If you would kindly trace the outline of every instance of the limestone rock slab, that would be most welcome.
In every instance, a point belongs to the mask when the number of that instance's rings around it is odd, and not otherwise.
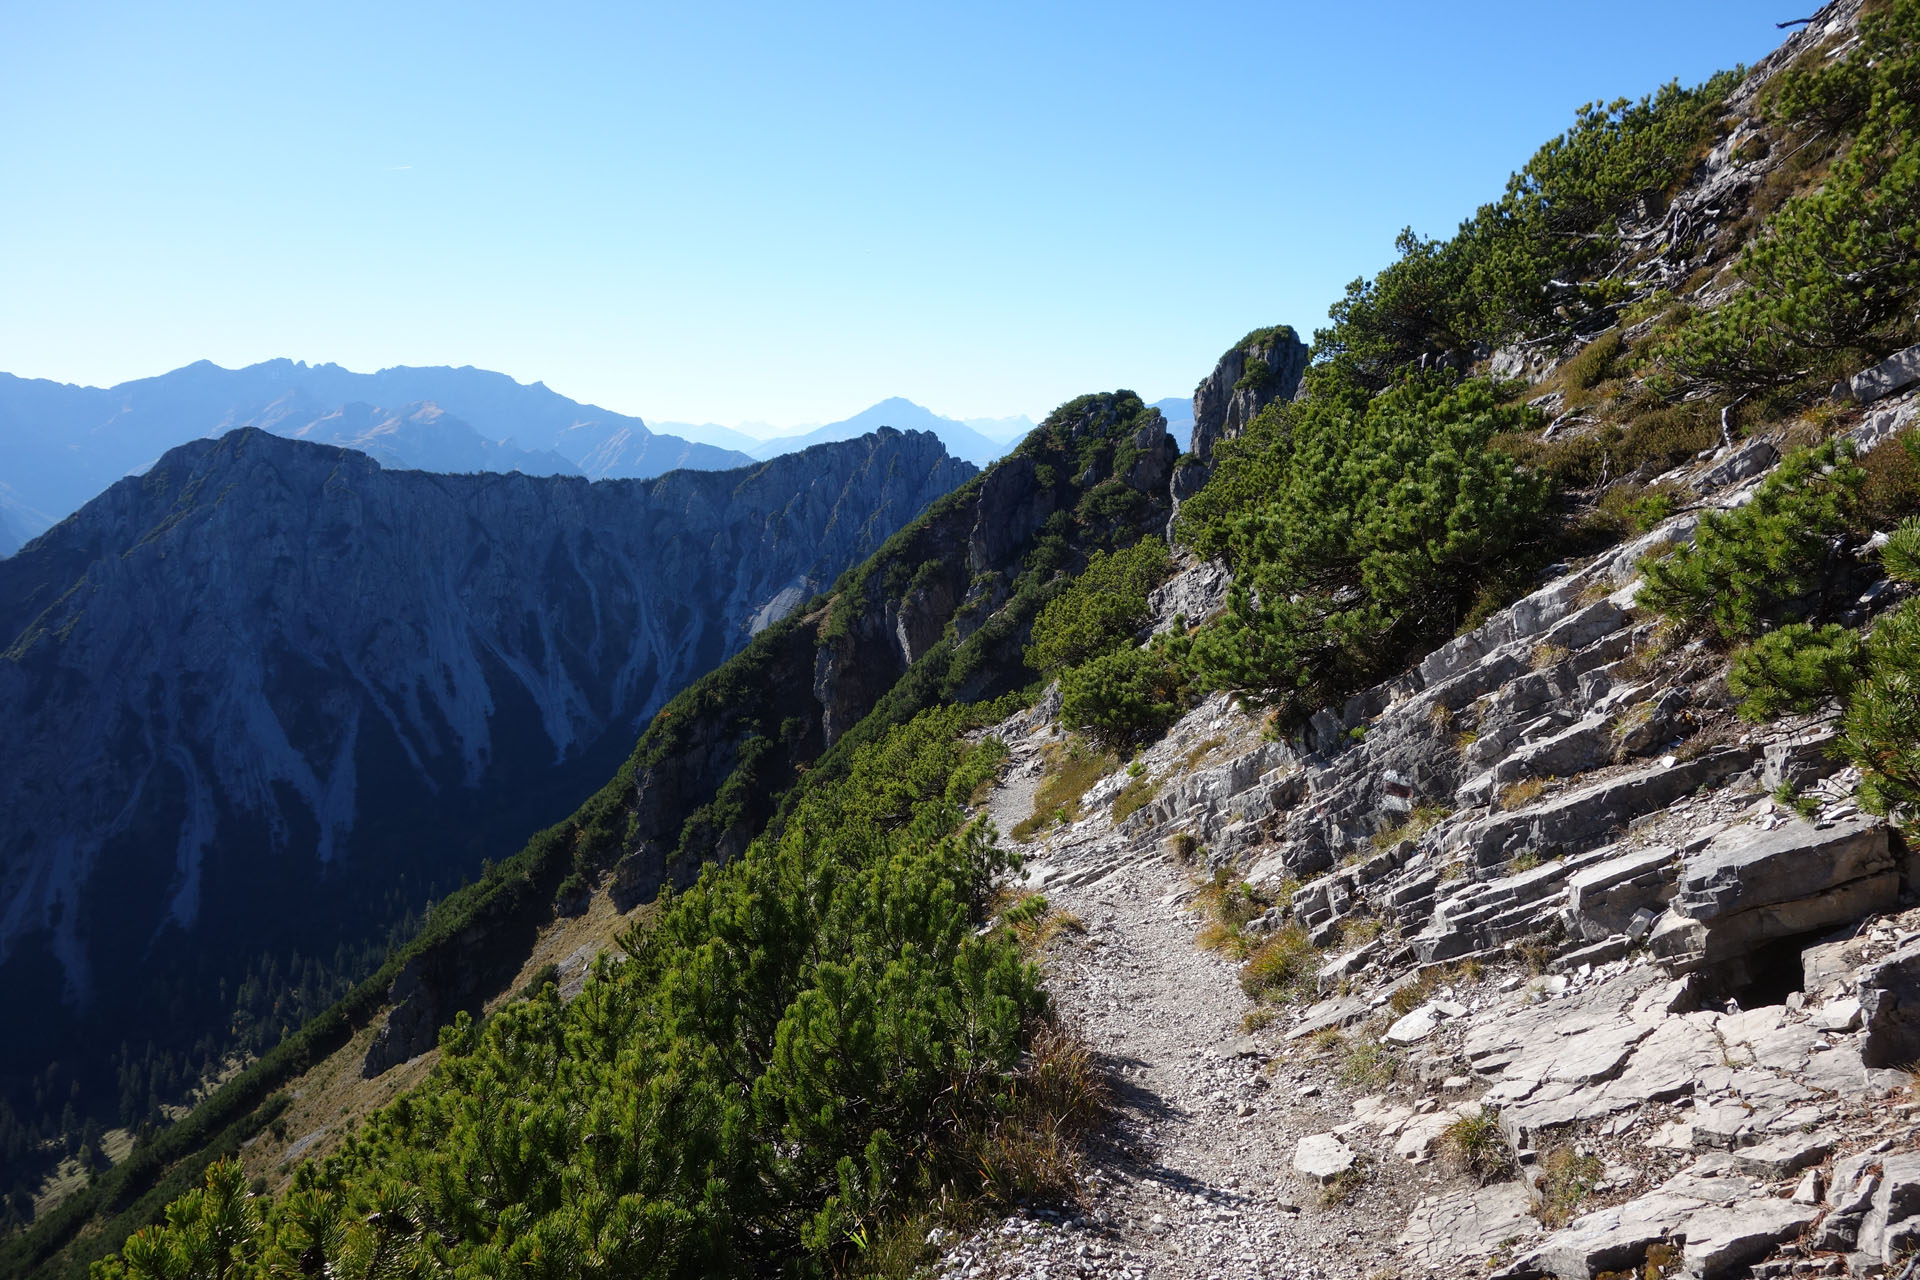
[[[1358,1154],[1334,1133],[1322,1133],[1305,1137],[1297,1144],[1292,1163],[1294,1171],[1302,1176],[1324,1184],[1352,1169],[1358,1160]]]
[[[1398,1243],[1407,1260],[1436,1269],[1454,1261],[1480,1261],[1512,1242],[1523,1242],[1537,1236],[1541,1227],[1530,1213],[1531,1198],[1525,1186],[1517,1182],[1507,1182],[1420,1200],[1413,1210]]]

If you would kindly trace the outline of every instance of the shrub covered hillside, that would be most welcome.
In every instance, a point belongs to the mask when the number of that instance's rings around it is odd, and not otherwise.
[[[1270,404],[1213,449],[1166,542],[1175,456],[1157,413],[1126,392],[1063,405],[1014,455],[931,509],[817,601],[663,710],[624,771],[571,825],[543,835],[498,887],[542,908],[595,892],[662,904],[569,1005],[552,991],[442,1032],[442,1062],[323,1165],[301,1165],[283,1193],[250,1197],[224,1163],[97,1273],[109,1278],[280,1275],[692,1275],[900,1273],[923,1257],[928,1224],[976,1205],[1070,1188],[1073,1134],[1098,1116],[1097,1087],[1058,1036],[1019,939],[1033,905],[993,914],[988,883],[1007,858],[965,809],[1003,757],[977,730],[1057,686],[1075,768],[1113,769],[1207,692],[1227,689],[1268,708],[1274,734],[1294,734],[1532,588],[1546,569],[1601,552],[1682,512],[1696,491],[1658,478],[1700,454],[1780,464],[1744,507],[1703,517],[1695,543],[1648,568],[1641,609],[1666,621],[1666,641],[1722,663],[1748,717],[1836,709],[1875,804],[1904,813],[1920,802],[1920,604],[1901,604],[1920,572],[1919,444],[1856,456],[1835,436],[1860,420],[1832,383],[1918,337],[1920,0],[1868,4],[1855,42],[1792,45],[1753,70],[1585,109],[1449,239],[1402,236],[1396,262],[1348,289],[1317,336],[1303,396]],[[1233,587],[1207,617],[1169,618],[1149,600],[1176,567],[1220,561]],[[1304,943],[1254,978],[1278,990],[1308,973]]]
[[[1371,280],[1354,281],[1317,335],[1304,398],[1268,406],[1241,435],[1216,447],[1210,482],[1181,508],[1178,539],[1235,571],[1232,595],[1221,616],[1141,650],[1119,643],[1125,627],[1108,627],[1114,648],[1075,664],[1059,661],[1066,721],[1112,743],[1156,732],[1197,694],[1229,688],[1270,704],[1283,730],[1392,673],[1525,590],[1548,564],[1596,551],[1673,514],[1683,497],[1649,480],[1744,433],[1822,435],[1851,421],[1827,401],[1835,379],[1916,338],[1912,318],[1920,302],[1920,208],[1910,207],[1910,169],[1920,174],[1914,119],[1920,84],[1920,7],[1909,1],[1872,8],[1851,49],[1815,48],[1747,77],[1729,72],[1691,90],[1672,85],[1642,100],[1590,105],[1448,240],[1401,236],[1399,258]],[[1827,499],[1795,496],[1773,518],[1776,539],[1819,543],[1847,525]],[[1853,504],[1854,529],[1901,514],[1900,480],[1883,475],[1874,502]],[[1747,566],[1777,594],[1796,595],[1801,581],[1777,556]],[[1712,613],[1749,608],[1701,588],[1694,607]],[[1745,639],[1785,614],[1744,617]]]
[[[997,697],[1032,684],[1038,675],[1023,659],[1032,617],[1093,554],[1132,546],[1168,519],[1168,480],[1177,452],[1159,413],[1129,391],[1080,397],[1056,409],[1011,455],[931,507],[840,580],[828,598],[759,637],[743,654],[692,685],[659,713],[637,746],[635,820],[614,874],[622,902],[648,901],[662,883],[689,881],[707,860],[735,855],[781,809],[781,799],[802,774],[837,776],[857,748],[930,706]],[[576,868],[583,879],[604,871],[603,851],[588,851]]]
[[[967,711],[930,712],[855,753],[843,780],[808,793],[780,838],[762,838],[733,866],[711,868],[628,945],[626,963],[604,961],[581,998],[564,1007],[552,987],[479,1025],[464,1018],[442,1035],[443,1062],[428,1086],[399,1100],[325,1167],[304,1166],[290,1193],[269,1203],[248,1198],[234,1165],[214,1166],[203,1188],[172,1206],[166,1228],[136,1236],[101,1277],[494,1274],[630,1277],[805,1273],[848,1261],[916,1203],[938,1194],[1024,1190],[1020,1129],[1039,1081],[1021,1069],[1023,1045],[1046,1011],[1035,973],[1005,934],[978,934],[990,880],[1004,859],[981,824],[962,821],[960,802],[996,768],[1004,747],[961,743]]]

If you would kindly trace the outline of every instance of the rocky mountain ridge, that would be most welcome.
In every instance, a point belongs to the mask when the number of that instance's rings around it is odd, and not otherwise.
[[[1817,126],[1770,107],[1766,79],[1804,51],[1844,52],[1861,6],[1841,0],[1752,74],[1585,112],[1451,243],[1403,239],[1401,260],[1337,304],[1299,403],[1292,331],[1260,331],[1236,346],[1195,396],[1195,458],[1175,462],[1162,420],[1123,392],[1065,405],[1015,456],[939,503],[819,599],[662,709],[624,769],[427,940],[208,1110],[250,1147],[111,1274],[134,1275],[154,1241],[191,1242],[192,1213],[322,1150],[342,1157],[314,1174],[338,1197],[414,1180],[435,1221],[410,1211],[365,1227],[388,1246],[490,1266],[561,1241],[580,1259],[633,1239],[608,1211],[617,1196],[700,1228],[727,1253],[641,1262],[664,1276],[789,1265],[845,1274],[926,1264],[945,1278],[1027,1275],[1658,1278],[1901,1273],[1920,1243],[1913,1081],[1920,937],[1903,817],[1906,741],[1854,734],[1861,685],[1920,667],[1920,485],[1920,449],[1905,329],[1851,330],[1844,357],[1730,387],[1722,323],[1754,289],[1740,246],[1847,182],[1839,133],[1795,150]],[[901,1069],[971,1040],[923,1031],[984,989],[976,976],[942,988],[944,958],[993,953],[1031,1021],[1002,1045],[994,1117],[925,1119],[949,1069]],[[667,1134],[736,1135],[757,1124],[733,1169],[811,1167],[759,1218],[740,1210],[780,1179],[749,1175],[722,1207]],[[507,1196],[477,1158],[538,1130],[544,1145]],[[337,1084],[350,1073],[366,1108],[411,1091],[353,1144]],[[946,932],[923,967],[911,899],[925,892]],[[300,1231],[310,1200],[270,1200],[267,1231]],[[994,886],[993,827],[1026,858]],[[314,1045],[339,1046],[325,1066],[297,1077]],[[248,1111],[292,1080],[286,1111]],[[627,1128],[636,1099],[668,1106]],[[484,1090],[512,1079],[510,1112]],[[1043,965],[1047,997],[1018,982]]]
[[[37,1071],[68,1037],[104,1018],[144,1037],[157,1009],[136,1014],[157,959],[187,947],[203,962],[295,947],[325,953],[394,887],[457,883],[568,808],[608,773],[661,702],[837,576],[971,471],[928,436],[887,431],[729,472],[680,471],[649,481],[388,471],[362,454],[244,430],[173,449],[142,477],[124,480],[0,567],[0,700],[8,830],[0,849],[0,957],[10,1024],[34,1032],[9,1038],[8,1073]]]

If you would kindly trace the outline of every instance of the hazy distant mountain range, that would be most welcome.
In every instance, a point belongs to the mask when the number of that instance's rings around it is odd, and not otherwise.
[[[443,472],[500,471],[644,479],[676,468],[718,469],[749,463],[747,454],[651,432],[640,419],[572,401],[539,383],[521,384],[506,375],[471,368],[397,367],[362,375],[334,365],[275,360],[230,371],[204,360],[166,374],[101,389],[0,375],[0,478],[10,489],[7,526],[30,536],[72,512],[125,474],[141,470],[176,445],[250,425],[284,436],[355,448],[391,467]]]
[[[950,454],[983,467],[1007,452],[1035,425],[1025,417],[1000,421],[1020,424],[1015,435],[994,439],[962,421],[946,418],[901,397],[890,397],[842,421],[821,426],[803,434],[785,436],[759,442],[749,451],[755,458],[767,458],[817,444],[854,438],[884,425],[898,429],[928,431],[938,436]]]
[[[1006,453],[1034,427],[1028,417],[961,420],[944,417],[901,397],[892,397],[841,421],[769,439],[717,424],[655,423],[569,399],[540,383],[522,384],[503,374],[472,368],[398,366],[365,375],[339,367],[280,359],[231,370],[203,361],[158,376],[100,389],[0,374],[0,556],[8,555],[125,475],[142,471],[169,448],[244,426],[366,453],[388,467],[448,473],[500,472],[644,479],[676,469],[723,469],[861,435],[883,426],[934,433],[952,455],[982,467]],[[1177,439],[1191,427],[1190,400],[1157,402]]]
[[[852,438],[881,425],[931,431],[940,437],[950,453],[981,465],[1006,453],[1035,427],[1033,420],[1025,415],[1000,418],[951,419],[901,397],[890,397],[849,418],[825,425],[806,424],[783,429],[752,421],[734,428],[714,423],[694,423],[654,420],[653,430],[763,458],[816,443]]]

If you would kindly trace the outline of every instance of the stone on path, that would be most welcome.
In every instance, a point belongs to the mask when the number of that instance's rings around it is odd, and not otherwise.
[[[1303,1137],[1297,1146],[1293,1159],[1293,1168],[1296,1173],[1324,1184],[1353,1168],[1357,1161],[1357,1153],[1337,1136],[1330,1132]]]
[[[1771,1180],[1784,1178],[1823,1161],[1832,1151],[1835,1144],[1832,1137],[1805,1133],[1793,1133],[1734,1151],[1732,1157],[1734,1167],[1742,1172]]]
[[[1383,1038],[1391,1043],[1403,1045],[1418,1043],[1432,1034],[1441,1025],[1442,1015],[1439,1009],[1430,1003],[1419,1007],[1400,1018],[1388,1030]]]

